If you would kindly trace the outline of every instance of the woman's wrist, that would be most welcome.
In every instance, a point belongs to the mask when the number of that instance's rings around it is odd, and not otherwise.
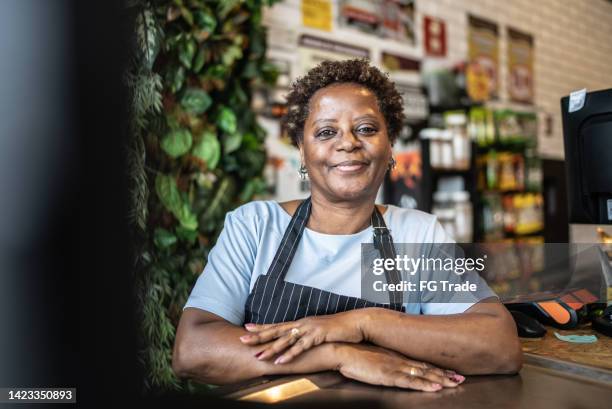
[[[386,310],[382,308],[374,307],[369,308],[365,308],[360,310],[354,310],[359,311],[360,315],[357,322],[358,328],[361,334],[363,341],[367,342],[371,342],[374,334],[376,330],[376,326],[380,324],[381,314],[385,312]]]

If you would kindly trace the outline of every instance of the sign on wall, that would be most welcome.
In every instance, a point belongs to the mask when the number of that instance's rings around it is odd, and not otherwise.
[[[447,49],[446,46],[446,26],[443,20],[441,19],[429,16],[424,16],[423,26],[424,34],[424,47],[426,56],[438,57],[442,57],[446,56]]]
[[[332,5],[330,0],[302,0],[301,4],[302,18],[302,24],[307,27],[318,29],[326,31],[331,31],[332,27]]]
[[[534,93],[534,86],[533,81],[534,77],[533,64],[534,50],[533,43],[533,36],[508,27],[508,71],[509,75],[508,82],[508,93],[509,97],[512,101],[526,103],[533,103]]]
[[[466,71],[466,82],[467,92],[470,98],[475,101],[482,101],[498,98],[498,73],[499,69],[498,54],[498,27],[495,23],[472,16],[468,16],[469,27],[468,32],[468,65]]]
[[[383,38],[389,38],[401,42],[405,44],[414,45],[416,40],[414,19],[415,17],[415,4],[414,0],[338,0],[338,18],[339,26],[347,28],[353,28],[363,32],[376,35]]]
[[[309,70],[325,60],[343,60],[353,58],[369,58],[369,49],[348,44],[306,34],[300,36],[298,43],[299,65],[298,67],[299,75],[303,75]]]

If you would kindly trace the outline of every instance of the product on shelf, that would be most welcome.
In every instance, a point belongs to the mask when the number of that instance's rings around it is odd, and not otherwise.
[[[477,185],[479,190],[512,191],[521,191],[525,189],[525,160],[522,154],[503,151],[498,152],[492,148],[488,153],[479,155],[476,161],[478,174]]]
[[[467,243],[473,241],[473,209],[472,204],[469,199],[469,193],[465,191],[436,191],[433,196],[434,202],[432,213],[437,216],[438,220],[447,233],[456,241],[462,243]]]
[[[449,169],[453,168],[453,152],[452,135],[447,129],[425,128],[420,133],[420,138],[430,140],[429,147],[430,164],[433,169]]]
[[[467,130],[467,117],[465,113],[461,111],[457,112],[450,111],[444,115],[446,129],[450,132],[452,142],[453,162],[454,168],[464,170],[469,168],[471,156],[471,142]]]
[[[503,230],[503,207],[502,207],[500,195],[491,193],[485,193],[482,197],[482,214],[481,212],[483,234],[485,241],[490,241],[502,239],[504,237]]]
[[[541,194],[535,193],[522,193],[520,194],[507,195],[502,198],[504,213],[504,230],[508,233],[519,235],[533,234],[542,230],[543,226],[543,213],[542,206],[543,202]]]
[[[474,140],[481,147],[485,147],[495,143],[495,128],[493,114],[491,110],[483,107],[472,107],[469,113],[468,134],[472,140]]]
[[[528,148],[525,153],[525,165],[526,169],[525,182],[525,186],[526,190],[534,192],[541,191],[542,185],[542,175],[541,160],[538,158],[534,148]]]
[[[542,230],[543,226],[543,202],[541,194],[528,193],[514,196],[514,206],[517,216],[516,215],[517,221],[515,231],[516,234],[531,234]]]

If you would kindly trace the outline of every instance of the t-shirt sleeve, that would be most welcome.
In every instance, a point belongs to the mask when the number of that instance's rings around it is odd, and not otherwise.
[[[437,290],[426,290],[421,293],[421,314],[434,315],[456,314],[464,312],[478,302],[484,299],[497,296],[489,287],[483,278],[474,269],[470,270],[466,269],[464,273],[458,275],[456,271],[437,270],[424,272],[420,279],[437,282]],[[428,256],[432,259],[455,260],[464,257],[463,251],[443,228],[435,217],[432,224],[431,245],[431,251]],[[441,281],[446,281],[453,284],[459,284],[466,283],[475,284],[477,290],[471,291],[444,291],[441,285]]]
[[[255,227],[234,211],[226,215],[224,226],[215,245],[210,251],[207,263],[202,273],[197,280],[184,308],[192,307],[207,311],[220,316],[235,325],[242,325],[244,320],[244,307],[249,293],[250,281],[256,255],[257,243]]]

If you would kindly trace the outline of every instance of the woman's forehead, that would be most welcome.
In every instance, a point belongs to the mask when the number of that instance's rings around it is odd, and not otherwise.
[[[350,111],[357,116],[368,114],[379,116],[380,113],[376,97],[372,91],[365,87],[357,84],[348,83],[346,84],[335,84],[321,89],[316,92],[311,99],[310,104],[310,116],[318,116],[323,113],[330,114],[340,114],[346,111]]]

